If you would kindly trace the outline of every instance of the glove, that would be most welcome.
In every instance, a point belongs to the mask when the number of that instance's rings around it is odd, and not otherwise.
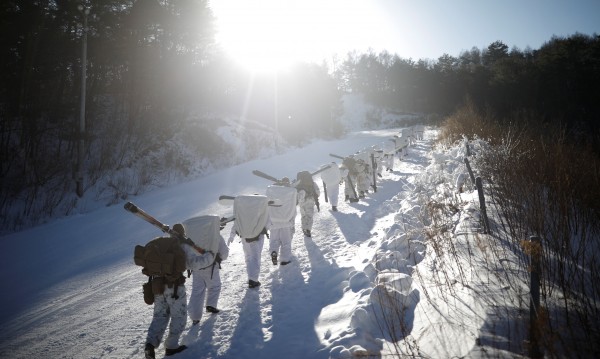
[[[232,232],[228,239],[228,240],[227,244],[230,245],[233,241],[236,235],[236,233],[234,232]]]

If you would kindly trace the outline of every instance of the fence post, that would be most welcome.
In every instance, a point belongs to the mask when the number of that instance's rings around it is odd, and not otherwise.
[[[377,164],[375,160],[375,156],[374,153],[371,153],[371,164],[373,175],[373,186],[374,192],[377,192]]]
[[[486,208],[485,201],[484,193],[483,192],[482,181],[480,177],[476,177],[475,181],[478,192],[480,204],[480,208],[482,217],[483,229],[483,233],[487,234],[490,232],[489,229],[489,225]]]
[[[469,175],[471,179],[472,184],[475,185],[475,178],[469,162],[467,157],[465,157],[464,160],[466,167],[468,171]]]
[[[538,337],[539,333],[538,322],[538,316],[540,305],[540,274],[541,252],[541,241],[539,237],[535,236],[530,236],[530,261],[531,265],[530,284],[530,337],[529,356],[532,358],[542,358],[543,356],[539,346],[539,342]]]

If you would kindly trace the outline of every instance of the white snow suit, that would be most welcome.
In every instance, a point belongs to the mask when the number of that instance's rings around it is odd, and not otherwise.
[[[386,170],[391,171],[393,171],[394,165],[394,152],[385,154],[383,159],[382,162],[386,167]]]
[[[368,192],[370,185],[370,181],[368,175],[368,167],[366,163],[362,160],[358,160],[356,164],[357,173],[356,178],[357,182],[356,184],[356,188],[358,191],[360,198],[364,197],[366,192]]]
[[[424,125],[418,125],[414,126],[414,133],[417,140],[423,140],[423,136],[425,127]]]
[[[272,185],[267,187],[266,196],[271,200],[275,202],[275,206],[269,206],[269,221],[267,227],[270,230],[269,253],[276,252],[280,262],[290,262],[292,255],[292,241],[294,230],[296,214],[297,196],[297,190],[292,187]]]
[[[248,195],[244,196],[237,196],[234,200],[234,212],[235,220],[229,240],[230,244],[237,233],[242,239],[243,247],[247,272],[249,280],[257,282],[259,277],[261,260],[261,254],[264,244],[264,235],[266,232],[266,227],[268,220],[268,214],[267,207],[268,201],[266,196],[256,195]]]
[[[199,270],[193,271],[192,278],[192,288],[189,301],[188,310],[188,315],[192,321],[199,320],[202,318],[203,310],[205,306],[210,306],[217,308],[220,295],[222,282],[221,281],[219,264],[215,262],[208,267]],[[229,249],[226,244],[224,239],[220,237],[219,255],[223,261],[228,257]]]
[[[300,206],[301,222],[301,226],[302,230],[312,230],[314,213],[316,204],[315,198],[311,193],[307,194],[306,190],[302,189],[303,183],[300,182],[295,184],[298,190],[298,205]],[[312,185],[312,190],[317,198],[320,194],[320,190],[317,184],[313,180],[311,187]]]
[[[355,186],[355,179],[349,178],[350,174],[350,172],[347,167],[346,168],[343,164],[340,168],[340,175],[341,175],[344,182],[344,192],[346,200],[351,199],[357,199],[357,196],[354,195],[353,186]],[[352,181],[352,184],[349,182]]]
[[[384,155],[382,160],[382,164],[386,166],[386,170],[391,171],[393,171],[394,165],[394,157],[397,149],[396,146],[396,138],[392,138],[390,142],[385,142],[383,147]]]
[[[186,322],[187,304],[186,289],[184,284],[177,285],[177,292],[178,298],[173,298],[173,293],[175,286],[170,288],[166,287],[164,293],[159,295],[155,295],[154,300],[153,317],[147,334],[146,343],[151,343],[156,349],[162,340],[167,327],[169,325],[169,333],[164,343],[165,348],[170,349],[175,349],[179,347],[179,339],[185,327]],[[187,244],[181,244],[186,256],[187,268],[192,270],[202,268],[210,265],[214,260],[214,255],[211,253],[200,254],[196,249]]]
[[[192,282],[192,288],[188,305],[188,315],[192,321],[199,321],[202,317],[204,306],[211,306],[216,308],[220,294],[221,284],[219,263],[214,262],[207,267],[198,269],[193,271]],[[221,260],[227,259],[229,253],[229,249],[220,233],[220,218],[215,215],[204,215],[191,218],[183,222],[186,234],[191,238],[198,247],[218,253]]]
[[[383,158],[383,151],[378,149],[376,149],[375,152],[375,162],[377,167],[376,172],[379,177],[381,177],[383,168],[383,162],[382,164]]]
[[[331,163],[329,168],[321,173],[321,178],[325,185],[327,190],[327,195],[331,206],[336,207],[338,206],[339,192],[340,183],[342,179],[340,170],[338,166],[335,162]]]

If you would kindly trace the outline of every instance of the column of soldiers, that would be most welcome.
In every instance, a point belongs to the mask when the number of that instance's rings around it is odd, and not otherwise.
[[[179,337],[184,328],[186,313],[190,316],[193,325],[198,325],[204,308],[211,314],[219,313],[217,306],[221,285],[218,269],[222,260],[227,259],[229,248],[236,236],[241,237],[246,266],[248,288],[258,288],[261,284],[259,280],[262,250],[267,237],[270,257],[273,265],[285,266],[292,262],[292,239],[295,229],[296,207],[300,208],[302,230],[305,237],[311,237],[314,209],[320,210],[319,199],[321,191],[313,178],[317,173],[321,173],[324,195],[333,212],[338,211],[338,194],[340,185],[344,184],[344,194],[346,202],[357,203],[371,191],[377,192],[377,178],[381,178],[384,170],[393,171],[394,155],[402,159],[415,137],[422,139],[424,128],[417,126],[405,130],[381,146],[374,146],[345,157],[333,155],[343,160],[340,166],[333,161],[315,172],[301,171],[292,183],[286,176],[280,180],[262,173],[263,177],[274,182],[266,188],[266,195],[222,196],[233,198],[233,210],[235,219],[227,245],[219,232],[225,225],[219,225],[219,217],[212,215],[195,218],[203,221],[198,228],[211,233],[218,241],[218,248],[215,252],[197,253],[185,246],[188,270],[191,262],[195,264],[190,302],[187,306],[184,285],[164,291],[168,294],[156,295],[153,320],[149,330],[144,352],[147,359],[155,359],[155,350],[161,342],[170,321],[170,329],[165,344],[165,355],[170,356],[185,350],[186,345],[179,345]],[[185,237],[186,227],[193,228],[189,219],[181,224],[177,224],[172,228]],[[177,289],[179,296],[173,294]]]

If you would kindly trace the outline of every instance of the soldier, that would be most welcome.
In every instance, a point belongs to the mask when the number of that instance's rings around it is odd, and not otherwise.
[[[237,196],[234,200],[234,211],[235,221],[228,241],[229,245],[237,234],[241,237],[245,259],[248,278],[248,284],[249,288],[258,288],[261,284],[258,279],[260,271],[261,255],[264,244],[264,236],[267,235],[268,211],[267,212],[268,201],[266,196],[258,195],[248,195],[244,196]]]
[[[332,211],[337,211],[338,202],[339,194],[339,187],[342,180],[341,173],[340,169],[334,160],[329,166],[329,168],[321,172],[321,176],[328,199],[332,207]]]
[[[153,317],[147,335],[145,349],[145,359],[155,359],[155,350],[161,342],[168,325],[169,333],[164,344],[166,357],[178,353],[186,349],[186,345],[179,345],[179,339],[185,327],[187,308],[186,288],[184,284],[185,278],[182,271],[186,269],[197,270],[211,265],[214,260],[214,255],[192,244],[181,242],[178,237],[185,237],[185,230],[182,224],[173,225],[173,231],[179,235],[173,235],[169,238],[163,237],[157,239],[156,246],[158,253],[165,254],[157,263],[167,263],[167,259],[173,262],[172,266],[176,271],[175,275],[164,276],[158,275],[151,276],[154,299]]]
[[[295,225],[297,198],[297,190],[289,185],[289,179],[284,179],[278,184],[268,186],[266,192],[269,201],[273,201],[274,205],[268,207],[269,215],[269,220],[267,226],[269,230],[269,248],[273,265],[277,265],[279,259],[281,265],[286,265],[291,262],[292,254],[292,241]]]
[[[193,326],[198,324],[203,314],[204,308],[211,313],[218,313],[217,305],[220,295],[222,282],[220,276],[221,261],[227,259],[229,254],[229,249],[220,233],[221,225],[219,216],[214,215],[205,215],[191,218],[183,222],[184,227],[191,238],[199,247],[216,248],[215,261],[210,265],[204,268],[193,270],[192,281],[192,288],[188,305],[188,315],[192,321]]]
[[[301,225],[303,232],[306,237],[311,237],[311,233],[313,222],[315,205],[319,211],[319,203],[318,199],[320,192],[318,185],[313,181],[311,173],[307,171],[302,171],[297,174],[297,181],[295,182],[295,186],[298,192],[298,204],[300,207],[301,221]]]

